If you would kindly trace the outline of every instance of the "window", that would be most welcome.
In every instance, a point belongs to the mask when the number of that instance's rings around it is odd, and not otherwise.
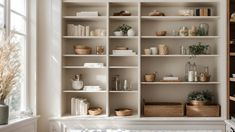
[[[15,32],[15,38],[19,45],[20,51],[21,71],[21,78],[19,82],[19,85],[13,89],[11,95],[7,98],[7,102],[9,106],[10,111],[10,119],[16,118],[20,111],[24,111],[26,110],[27,86],[27,76],[26,72],[27,66],[27,7],[27,0],[0,0],[0,25],[1,29],[5,28],[6,32],[6,34],[9,34],[13,29]]]

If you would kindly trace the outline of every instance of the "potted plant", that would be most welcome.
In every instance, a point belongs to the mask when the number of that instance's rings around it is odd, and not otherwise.
[[[212,96],[211,92],[207,91],[195,91],[191,92],[188,96],[188,100],[191,105],[205,105],[211,102],[212,102]]]
[[[132,27],[126,24],[122,24],[124,25],[119,26],[115,32],[114,31],[114,35],[119,36],[127,35],[128,30],[132,29]]]
[[[209,45],[202,45],[200,41],[198,44],[193,45],[189,46],[189,50],[190,54],[195,55],[195,56],[198,55],[203,54],[207,54],[207,53],[209,49]]]
[[[19,48],[18,48],[16,40],[14,38],[14,33],[11,33],[9,37],[5,38],[6,37],[1,37],[0,40],[0,82],[0,125],[9,123],[8,122],[9,108],[4,102],[8,95],[9,95],[13,88],[17,87],[17,85],[19,81],[20,70],[19,53]]]

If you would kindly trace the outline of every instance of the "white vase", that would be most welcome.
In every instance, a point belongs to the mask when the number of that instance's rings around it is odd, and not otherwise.
[[[127,35],[130,36],[135,36],[135,30],[131,28],[131,29],[128,30]]]

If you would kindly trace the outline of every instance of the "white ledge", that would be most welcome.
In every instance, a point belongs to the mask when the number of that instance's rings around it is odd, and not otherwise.
[[[32,117],[28,117],[16,119],[9,121],[9,123],[5,125],[0,125],[0,131],[9,131],[14,130],[20,127],[22,127],[26,125],[31,124],[34,122],[36,123],[36,120],[40,117],[38,116],[34,116]]]

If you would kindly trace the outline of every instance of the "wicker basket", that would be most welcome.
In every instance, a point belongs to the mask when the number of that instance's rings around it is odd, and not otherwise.
[[[206,105],[196,106],[188,104],[186,106],[186,116],[193,117],[219,117],[220,113],[220,106],[218,105]]]
[[[91,109],[90,107],[88,111],[89,115],[90,115],[97,116],[95,115],[100,115],[102,112],[102,108],[100,107],[91,107]]]
[[[180,103],[173,103],[163,102],[165,103],[161,102],[145,102],[144,105],[144,116],[151,117],[180,117],[184,116],[184,105]]]
[[[91,48],[87,46],[77,45],[75,47],[74,45],[74,50],[76,54],[83,55],[91,54],[92,50]]]
[[[118,109],[115,109],[115,114],[118,116],[131,116],[133,111],[132,109],[126,108],[122,108]]]

